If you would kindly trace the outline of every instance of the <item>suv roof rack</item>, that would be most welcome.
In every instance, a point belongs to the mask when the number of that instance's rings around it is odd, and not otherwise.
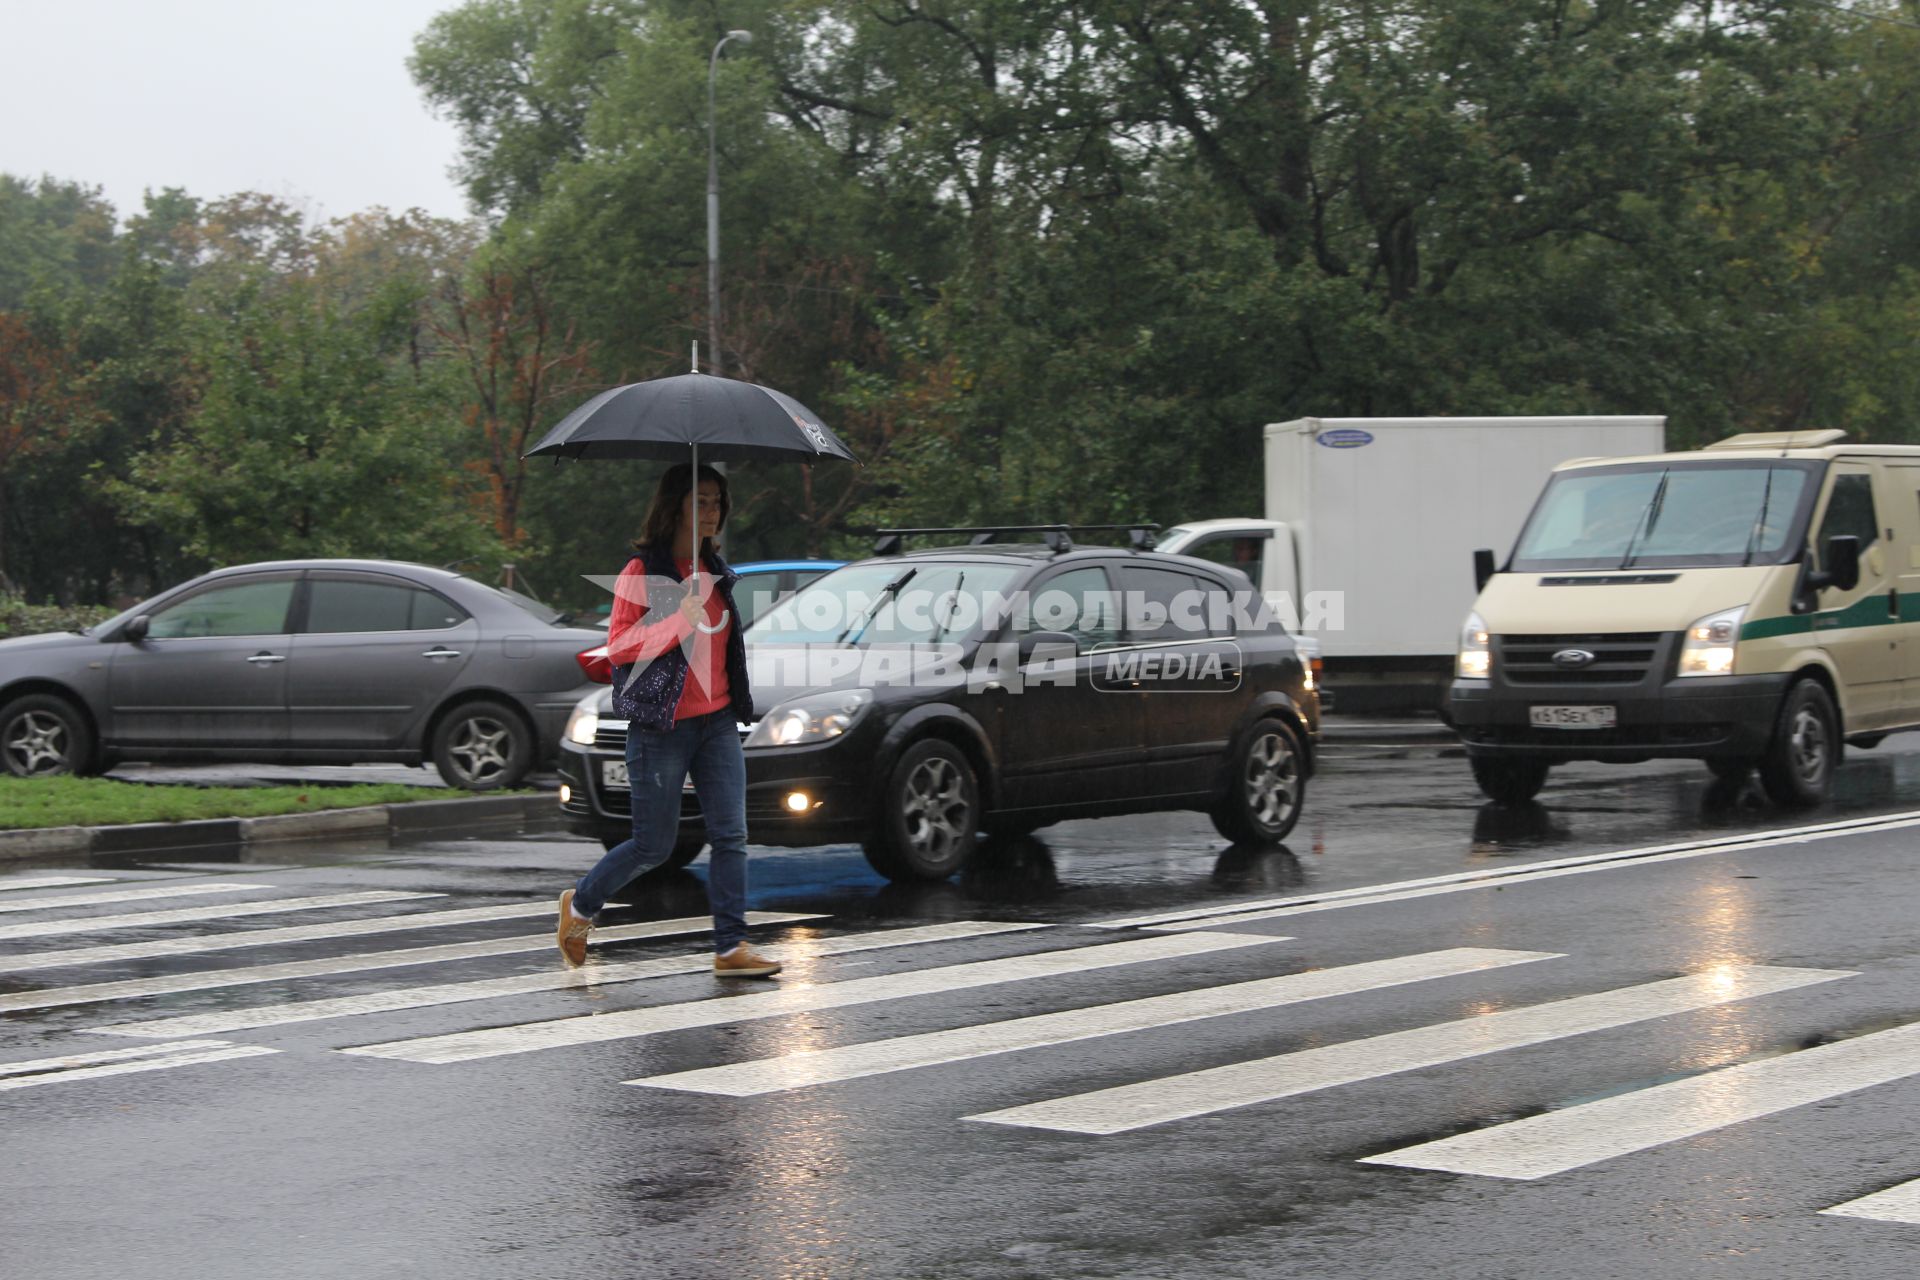
[[[970,546],[988,545],[999,535],[1014,533],[1036,533],[1056,555],[1073,549],[1072,533],[1127,531],[1128,545],[1132,550],[1149,550],[1154,546],[1157,523],[1137,522],[1127,524],[1070,525],[1066,524],[981,526],[878,529],[873,554],[883,556],[899,554],[907,537],[931,535],[966,535]]]

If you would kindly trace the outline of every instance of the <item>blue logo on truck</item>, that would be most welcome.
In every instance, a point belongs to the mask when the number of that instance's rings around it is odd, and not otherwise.
[[[1316,438],[1317,443],[1326,447],[1343,449],[1358,448],[1372,443],[1374,438],[1368,431],[1354,428],[1340,428],[1322,432]]]

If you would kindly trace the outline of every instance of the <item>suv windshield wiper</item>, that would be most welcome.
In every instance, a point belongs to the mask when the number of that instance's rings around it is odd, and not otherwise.
[[[936,643],[946,634],[957,611],[957,605],[960,591],[964,585],[967,574],[964,568],[959,574],[948,598],[947,621],[938,626],[934,632],[931,642]]]
[[[1637,523],[1619,568],[1624,569],[1630,567],[1643,531],[1649,537],[1658,519],[1671,472],[1664,469],[1647,508],[1643,513],[1641,522]]]
[[[885,601],[892,596],[919,572],[918,566],[908,569],[888,583],[866,610],[856,617],[834,641],[836,645],[853,643],[857,641]]]

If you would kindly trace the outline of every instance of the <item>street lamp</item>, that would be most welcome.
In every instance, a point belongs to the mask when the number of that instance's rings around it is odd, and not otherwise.
[[[707,255],[709,310],[709,362],[712,373],[720,374],[722,369],[719,335],[720,297],[719,290],[719,202],[717,168],[715,109],[715,84],[718,59],[727,42],[737,40],[744,44],[752,42],[752,32],[744,30],[730,30],[716,43],[710,56],[708,106],[709,146],[707,184]]]

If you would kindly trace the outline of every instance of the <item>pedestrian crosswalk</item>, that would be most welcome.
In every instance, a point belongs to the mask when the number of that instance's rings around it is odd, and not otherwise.
[[[1314,1093],[1348,1097],[1397,1075],[1456,1072],[1473,1060],[1523,1050],[1579,1055],[1597,1037],[1684,1035],[1685,1015],[1739,1005],[1751,1009],[1862,976],[1852,971],[1733,962],[1639,981],[1581,977],[1581,958],[1569,953],[1461,945],[1303,966],[1299,939],[1231,929],[1218,914],[1202,925],[1145,917],[1123,938],[1111,920],[1090,928],[1025,921],[956,921],[849,930],[816,913],[752,912],[752,925],[786,931],[761,946],[791,966],[780,983],[726,985],[688,999],[685,984],[652,983],[706,972],[704,915],[596,929],[593,960],[577,971],[552,962],[551,899],[444,908],[445,894],[407,889],[309,893],[271,875],[249,879],[118,880],[52,877],[3,881],[0,975],[60,971],[52,984],[15,976],[0,986],[0,1031],[26,1033],[31,1048],[0,1064],[0,1094],[179,1070],[287,1072],[315,1062],[366,1062],[370,1088],[387,1072],[411,1072],[649,1039],[689,1031],[901,1004],[916,1011],[914,1026],[876,1036],[885,1019],[852,1013],[827,1035],[714,1042],[692,1060],[649,1057],[650,1075],[608,1066],[603,1079],[649,1091],[662,1105],[756,1106],[754,1099],[812,1089],[878,1089],[877,1077],[939,1100],[939,1070],[1017,1054],[1033,1071],[968,1075],[971,1101],[945,1113],[958,1132],[982,1126],[1097,1139],[1166,1130],[1232,1111],[1254,1125],[1283,1115],[1270,1104]],[[1741,1061],[1560,1103],[1550,1087],[1528,1117],[1410,1116],[1401,1132],[1452,1136],[1344,1156],[1412,1178],[1549,1179],[1920,1075],[1920,1021],[1817,1045],[1763,1045]],[[1920,1224],[1920,1178],[1863,1194],[1857,1184],[1811,1208],[1835,1218]],[[1423,1015],[1416,1026],[1354,1036],[1347,1001],[1389,990]],[[1199,1026],[1222,1031],[1169,1071],[1164,1035],[1156,1053],[1133,1052],[1160,1033]],[[457,927],[477,936],[358,951],[355,939]],[[328,950],[221,966],[220,952],[285,946]],[[235,916],[330,915],[297,925],[229,926]],[[1524,975],[1547,975],[1546,998],[1512,999]],[[100,944],[90,935],[137,928],[160,936]],[[6,945],[51,938],[73,945],[30,951]],[[888,972],[859,972],[862,953],[876,953]],[[541,958],[503,973],[515,955]],[[586,1013],[576,995],[600,992]]]
[[[968,1117],[976,1121],[1093,1134],[1113,1134],[1463,1060],[1849,976],[1838,972],[1732,966],[1718,971],[1474,1017],[1090,1093],[1066,1097]]]
[[[20,876],[0,879],[0,893],[82,885],[112,883],[112,877],[82,876],[51,876],[29,877]]]
[[[126,1049],[74,1054],[22,1062],[0,1063],[0,1092],[222,1061],[275,1054],[279,1051],[265,1046],[240,1045],[218,1040],[180,1041]]]
[[[709,971],[711,963],[703,957],[676,957],[600,964],[578,970],[557,969],[528,975],[389,990],[373,994],[299,1002],[101,1027],[100,1034],[161,1037],[217,1033],[443,1005],[534,992],[631,981],[649,977]],[[813,955],[827,955],[1034,928],[1021,924],[987,925],[939,925],[823,939],[810,948]],[[765,950],[779,958],[781,948],[769,947]]]
[[[633,1080],[626,1083],[661,1088],[747,1096],[1026,1049],[1254,1011],[1530,961],[1555,958],[1552,954],[1464,948],[1202,989],[1090,1008],[1038,1015],[991,1024],[821,1050],[802,1051],[775,1058]]]
[[[1053,978],[1105,968],[1268,944],[1279,940],[1260,936],[1197,933],[1010,957],[806,987],[790,986],[720,1001],[702,1000],[597,1015],[579,1016],[447,1035],[350,1047],[346,1053],[421,1063],[452,1063],[558,1047],[633,1038],[666,1032],[910,997],[942,995],[973,987],[1032,979]]]
[[[270,889],[271,885],[234,882],[215,884],[169,885],[72,894],[40,895],[22,899],[0,899],[0,913],[15,913],[67,909],[74,907],[255,891]]]

